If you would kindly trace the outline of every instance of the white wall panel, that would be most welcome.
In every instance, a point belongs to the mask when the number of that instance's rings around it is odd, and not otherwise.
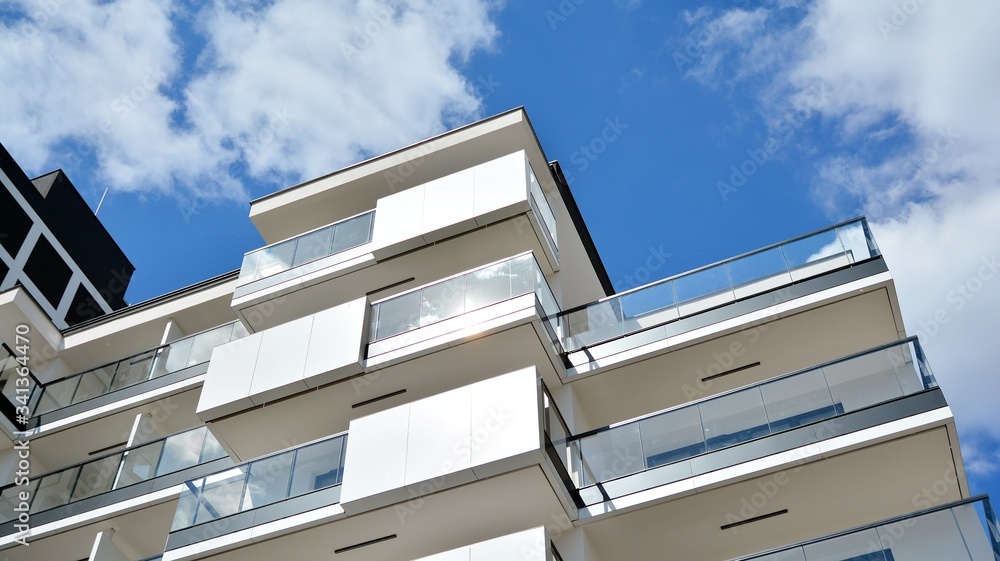
[[[213,352],[198,403],[197,414],[205,421],[213,419],[254,406],[249,397],[252,378],[263,334],[257,333],[216,347]]]
[[[341,496],[341,503],[349,514],[348,504],[389,490],[404,488],[409,425],[409,404],[354,420],[350,423]]]
[[[410,403],[354,420],[350,424],[341,504],[349,515],[423,495],[484,478],[483,474],[498,474],[541,462],[540,393],[537,371],[531,367]]]
[[[467,386],[426,399],[416,401],[410,405],[409,437],[405,481],[408,485],[435,478],[443,474],[469,469],[472,464],[472,456],[469,444],[471,428],[469,420],[472,403],[472,389]]]
[[[259,405],[306,390],[306,385],[302,380],[313,320],[313,316],[306,316],[261,332],[262,338],[250,388],[250,397],[254,404]]]
[[[474,167],[474,213],[479,224],[484,225],[495,220],[504,214],[510,215],[508,209],[515,207],[522,209],[527,207],[527,169],[526,156],[522,150]]]
[[[308,387],[316,387],[362,372],[363,346],[366,331],[368,327],[367,314],[369,306],[367,299],[363,297],[318,313],[314,315],[304,369],[303,380]]]
[[[424,185],[424,198],[422,231],[425,243],[445,238],[476,226],[473,210],[474,187],[474,167],[430,182]]]

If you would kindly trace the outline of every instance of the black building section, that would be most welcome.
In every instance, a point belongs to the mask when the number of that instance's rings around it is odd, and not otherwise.
[[[55,308],[59,306],[61,298],[72,277],[72,271],[49,241],[43,236],[36,242],[24,266],[24,273],[34,284],[49,303]]]
[[[3,145],[0,143],[0,167],[43,222],[112,309],[119,309],[126,306],[124,295],[135,268],[118,245],[104,227],[62,170],[57,170],[32,180],[28,178]],[[30,218],[19,216],[20,207],[6,190],[0,190],[0,209],[3,232],[11,238],[0,240],[6,249],[8,244],[20,246],[30,226]],[[90,305],[97,304],[77,294],[74,303],[84,306],[78,311],[71,310],[67,319],[71,324],[73,316],[91,317]],[[29,278],[38,285],[39,281],[29,273]],[[28,219],[26,228],[24,219]]]
[[[13,197],[6,189],[0,189],[0,244],[11,256],[16,256],[30,229],[32,223],[30,218]]]

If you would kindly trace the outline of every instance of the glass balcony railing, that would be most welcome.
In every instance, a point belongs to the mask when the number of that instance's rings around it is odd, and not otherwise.
[[[497,263],[485,266],[436,283],[395,296],[372,305],[372,319],[370,341],[375,342],[408,332],[502,302],[526,294],[535,293],[555,338],[559,335],[558,321],[559,307],[541,269],[532,254],[528,253]]]
[[[0,524],[16,520],[19,514],[14,510],[19,504],[19,494],[27,490],[30,497],[28,514],[34,514],[73,503],[88,498],[149,480],[225,457],[226,453],[205,426],[194,429],[114,453],[54,472],[30,479],[27,486],[8,485],[0,490]]]
[[[529,165],[529,195],[531,204],[539,218],[554,248],[558,254],[558,248],[557,225],[554,213],[548,200],[545,196],[533,171]]]
[[[984,496],[965,500],[875,524],[869,525],[799,544],[747,557],[740,557],[739,561],[1000,561],[1000,532],[995,514],[988,499]]]
[[[915,337],[906,340],[674,408],[627,423],[575,436],[570,440],[570,463],[575,466],[575,482],[588,503],[587,497],[604,496],[602,484],[700,455],[779,433],[937,387],[935,380]]]
[[[18,361],[18,355],[2,341],[0,341],[0,396],[0,412],[21,431],[25,427],[27,419],[17,413],[17,408],[23,406],[30,406],[32,395],[41,385],[27,366],[27,360],[22,359],[25,365]]]
[[[564,351],[569,352],[658,326],[700,312],[778,288],[881,255],[864,217],[852,221],[657,282],[563,313],[566,332],[563,342]]]
[[[370,242],[372,238],[375,209],[364,213],[248,253],[244,257],[237,284],[239,286],[280,273]]]
[[[213,349],[217,346],[245,336],[247,332],[240,322],[236,321],[205,331],[112,363],[35,387],[31,401],[31,408],[33,417],[48,413],[153,379],[161,377],[210,360]]]
[[[251,462],[188,482],[179,499],[171,530],[174,532],[334,486],[342,484],[347,434],[341,434],[312,444],[255,460]]]

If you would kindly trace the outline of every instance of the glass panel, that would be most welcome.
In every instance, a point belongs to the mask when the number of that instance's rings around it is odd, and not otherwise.
[[[801,548],[797,548],[792,550],[778,552],[752,558],[753,561],[805,561],[805,556]]]
[[[292,476],[292,481],[289,496],[294,496],[306,493],[310,491],[338,484],[342,481],[342,473],[341,456],[344,438],[338,437],[311,445],[297,450]]]
[[[294,450],[278,455],[253,462],[249,467],[247,489],[244,495],[241,510],[247,510],[267,505],[286,498],[288,490],[294,454]]]
[[[910,343],[889,348],[884,351],[889,361],[896,373],[897,380],[905,394],[911,394],[925,389],[925,381],[918,369],[918,364],[914,361],[915,357]]]
[[[997,555],[992,554],[994,549],[1000,549],[991,544],[991,531],[996,531],[996,525],[991,528],[987,524],[995,524],[995,521],[989,521],[991,517],[988,508],[988,502],[983,501],[972,504],[960,505],[952,509],[955,519],[972,559],[976,561],[995,561],[1000,558],[1000,550],[996,551]]]
[[[157,441],[147,445],[128,451],[125,457],[124,463],[116,489],[153,478],[163,445],[163,441]]]
[[[70,405],[80,377],[73,377],[46,385],[44,388],[41,399],[34,412],[35,416],[45,413]]]
[[[341,251],[369,242],[371,237],[371,221],[375,213],[371,212],[346,221],[336,225],[333,243],[332,254]]]
[[[640,430],[647,469],[682,460],[703,453],[705,449],[704,435],[699,412],[697,407],[685,407],[639,421]]]
[[[78,467],[45,476],[41,479],[31,505],[30,512],[32,514],[63,505],[67,504],[79,471]]]
[[[420,292],[412,292],[383,302],[378,305],[377,321],[375,339],[381,339],[411,330],[418,326],[420,307]]]
[[[877,530],[882,549],[891,551],[892,557],[895,561],[946,560],[952,561],[970,560],[965,545],[951,509],[920,516],[896,523],[880,526]]]
[[[852,263],[865,260],[872,256],[870,252],[867,237],[861,222],[856,222],[837,229],[840,240],[846,250],[848,260]]]
[[[807,561],[887,561],[882,551],[877,533],[873,528],[859,532],[807,545],[803,547]]]
[[[461,276],[454,279],[428,286],[420,291],[420,312],[419,325],[423,326],[452,317],[456,316],[464,312],[465,294],[465,276]]]
[[[239,467],[221,474],[206,477],[199,499],[194,523],[198,524],[238,513],[244,487],[245,475],[245,467]]]
[[[517,296],[528,293],[533,291],[535,286],[535,279],[536,265],[532,255],[525,255],[509,261],[510,271],[510,296]]]
[[[699,407],[704,428],[707,450],[714,450],[740,443],[769,434],[769,428],[759,388],[751,388],[701,403]]]
[[[187,367],[189,363],[189,359],[193,342],[192,338],[187,338],[172,342],[165,348],[161,352],[157,359],[157,367],[154,371],[158,372],[162,370],[163,374],[175,372]]]
[[[505,262],[474,271],[466,275],[465,300],[465,309],[469,311],[490,305],[511,298],[510,277],[510,262]]]
[[[200,463],[204,463],[228,456],[226,452],[211,432],[206,429],[204,444],[201,455]]]
[[[111,490],[121,462],[122,455],[119,454],[86,464],[81,467],[79,480],[73,493],[72,500],[75,501]]]
[[[77,403],[107,393],[115,369],[114,364],[83,373],[80,377],[80,381],[73,399],[73,403]]]
[[[292,261],[295,249],[295,240],[291,240],[268,248],[263,249],[259,252],[258,263],[256,273],[254,278],[258,279],[282,272],[288,269]]]
[[[846,257],[843,247],[835,230],[829,230],[786,244],[782,246],[782,251],[793,279],[798,280],[816,275],[835,268],[849,264]]]
[[[640,471],[644,469],[644,462],[638,424],[633,423],[589,436],[579,441],[584,462],[584,484],[588,485],[616,478]]]
[[[175,531],[181,529],[186,528],[194,524],[199,499],[200,489],[203,479],[200,479],[195,481],[186,483],[179,498],[171,527],[171,531]]]
[[[815,370],[763,385],[761,391],[770,425],[771,433],[789,429],[834,416],[839,413],[835,407],[824,377],[822,371]]]
[[[187,366],[204,363],[210,360],[212,352],[215,347],[226,343],[230,341],[233,327],[232,324],[227,324],[192,337],[192,346],[190,355],[187,361]]]
[[[716,266],[676,278],[673,282],[678,303],[683,303],[695,300],[711,300],[705,304],[709,306],[715,305],[721,294],[731,296],[731,284],[725,263]],[[723,297],[722,301],[727,299]]]
[[[557,223],[551,208],[541,188],[533,171],[529,169],[529,179],[530,183],[529,190],[535,202],[536,209],[541,216],[541,221],[548,232],[552,240],[554,245],[558,245],[557,230]]]
[[[149,379],[153,360],[156,354],[154,350],[124,360],[119,362],[116,374],[110,389],[112,391],[126,387],[128,387]]]
[[[616,298],[602,302],[592,304],[581,310],[575,311],[567,315],[567,325],[573,344],[571,350],[609,339],[623,334],[623,326],[620,300]]]
[[[668,281],[653,285],[621,296],[620,300],[623,315],[625,319],[625,332],[630,332],[658,325],[678,318],[679,314],[676,308],[675,303],[673,283]]]
[[[37,485],[37,480],[32,480],[25,486],[19,486],[15,485],[4,489],[0,497],[0,524],[17,519],[21,513],[13,510],[21,506],[20,493],[27,492],[29,497],[34,496]]]
[[[163,450],[159,464],[156,470],[156,476],[162,475],[190,467],[198,464],[201,454],[202,447],[207,429],[203,427],[198,429],[171,436],[164,441]]]
[[[293,267],[330,255],[333,242],[334,231],[333,227],[327,227],[305,235],[299,238],[292,264]]]
[[[740,293],[759,293],[791,282],[791,278],[787,272],[785,261],[780,248],[775,248],[755,253],[733,261],[729,263],[729,270],[734,288],[741,289]]]
[[[665,308],[672,307],[675,303],[673,284],[670,280],[656,284],[620,296],[622,309],[625,318],[633,318]]]
[[[259,252],[255,252],[244,255],[244,257],[241,266],[239,277],[241,284],[250,280],[252,280],[256,269]]]
[[[848,412],[900,397],[903,393],[885,352],[875,352],[822,368],[839,412]]]

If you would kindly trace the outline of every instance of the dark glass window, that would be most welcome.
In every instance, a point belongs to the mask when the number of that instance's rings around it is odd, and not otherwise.
[[[36,243],[24,267],[24,271],[27,276],[35,285],[52,306],[57,307],[61,298],[72,275],[71,269],[62,259],[48,240],[43,235]]]
[[[31,219],[14,198],[6,189],[0,187],[0,243],[8,252],[12,256],[16,256],[32,225]]]
[[[71,306],[66,315],[66,321],[68,325],[72,326],[87,320],[98,317],[104,314],[103,310],[98,303],[82,284],[77,290],[72,302]]]

